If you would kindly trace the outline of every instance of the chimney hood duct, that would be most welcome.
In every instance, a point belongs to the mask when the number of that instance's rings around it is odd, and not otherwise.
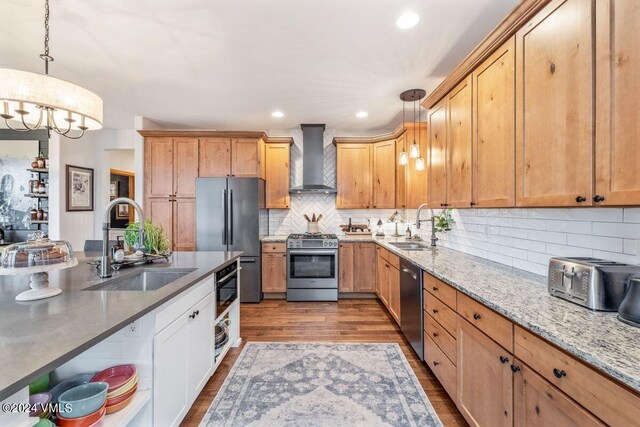
[[[293,187],[289,189],[290,193],[335,193],[338,191],[324,184],[324,158],[323,135],[325,128],[325,124],[301,124],[301,128],[303,132],[303,182],[301,186]]]

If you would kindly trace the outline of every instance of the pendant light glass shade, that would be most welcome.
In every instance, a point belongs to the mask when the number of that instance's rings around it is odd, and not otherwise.
[[[416,159],[416,170],[421,171],[422,171],[425,169],[425,165],[424,158],[422,157],[420,157]]]
[[[420,157],[420,151],[418,146],[414,141],[410,148],[409,154],[411,158],[416,158]]]
[[[399,160],[399,165],[407,165],[408,163],[408,156],[406,151],[404,150],[400,153]]]

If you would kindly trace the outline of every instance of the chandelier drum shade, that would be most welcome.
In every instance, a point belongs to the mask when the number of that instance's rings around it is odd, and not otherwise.
[[[102,99],[94,93],[75,84],[48,75],[49,65],[54,59],[49,53],[49,0],[45,0],[45,21],[44,53],[39,56],[45,61],[45,74],[40,74],[5,68],[0,68],[0,118],[4,119],[6,126],[15,131],[27,132],[41,128],[47,128],[49,135],[54,132],[72,139],[77,139],[83,136],[85,131],[101,129],[103,120],[103,106]]]

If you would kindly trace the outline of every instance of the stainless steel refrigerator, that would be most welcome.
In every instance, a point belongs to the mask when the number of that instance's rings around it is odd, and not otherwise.
[[[268,234],[268,212],[265,207],[265,181],[258,178],[228,178],[196,178],[196,250],[201,251],[244,251],[240,261],[241,265],[240,302],[260,302],[262,297],[261,286],[261,247],[260,238]]]

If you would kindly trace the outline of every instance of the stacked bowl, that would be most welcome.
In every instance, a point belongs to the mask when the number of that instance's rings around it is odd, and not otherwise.
[[[90,382],[72,388],[60,394],[58,401],[60,406],[57,414],[58,424],[59,427],[85,427],[92,426],[102,420],[106,413],[107,390],[110,385],[105,382]]]
[[[119,411],[128,405],[132,400],[137,389],[138,377],[136,367],[132,364],[114,366],[97,373],[91,380],[91,382],[103,382],[108,384],[108,389],[106,395],[105,409],[107,414]]]

